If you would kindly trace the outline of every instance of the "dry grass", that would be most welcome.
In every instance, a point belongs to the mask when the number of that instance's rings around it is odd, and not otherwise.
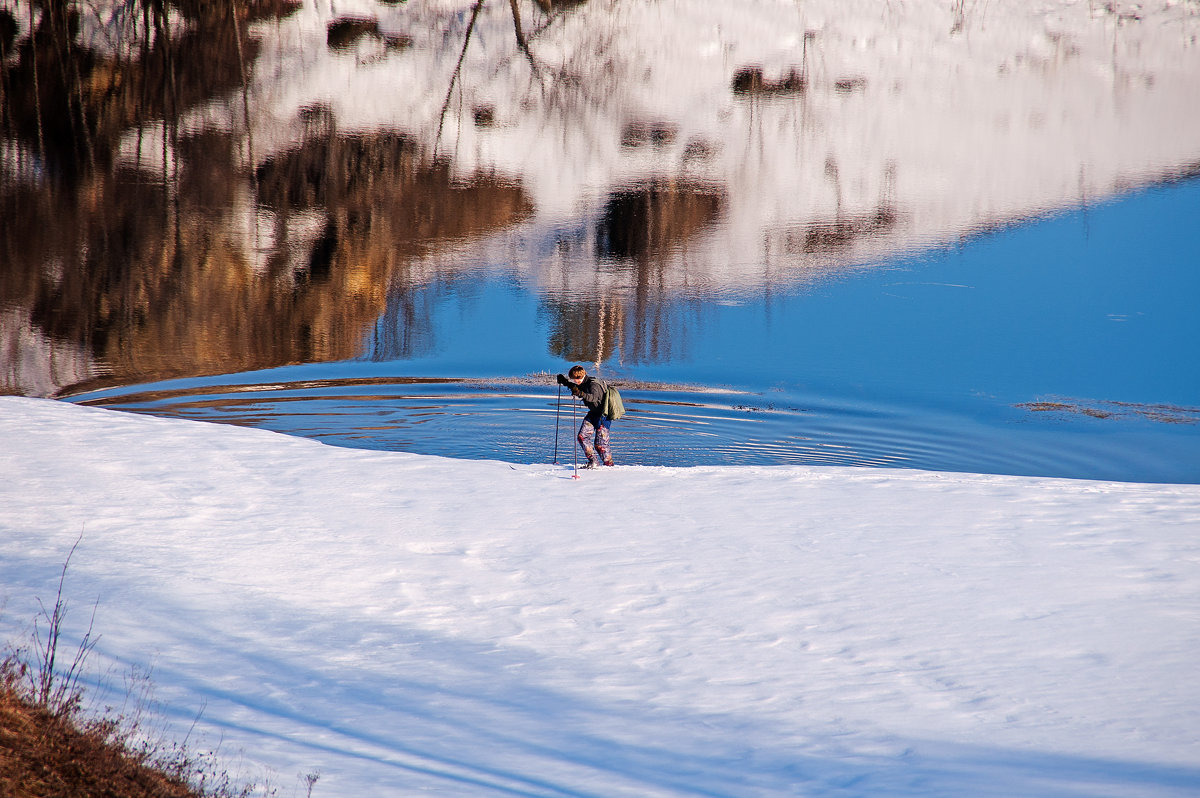
[[[0,691],[0,794],[17,798],[49,796],[119,796],[123,798],[182,798],[202,795],[190,786],[180,772],[182,762],[165,769],[148,760],[146,753],[132,749],[117,723],[105,720],[83,720],[70,713],[58,713],[38,704],[27,694],[14,685],[13,670],[5,672],[5,683]]]
[[[197,798],[247,798],[253,787],[236,787],[226,774],[214,775],[215,767],[208,757],[195,757],[182,747],[144,741],[135,725],[118,718],[86,716],[80,709],[81,695],[74,691],[59,705],[41,704],[34,686],[38,678],[15,653],[0,664],[0,795],[12,798]]]
[[[80,678],[95,642],[90,627],[73,652],[61,649],[61,631],[67,607],[62,591],[73,547],[63,567],[54,604],[48,608],[43,603],[29,645],[8,647],[0,666],[0,796],[12,798],[250,798],[254,786],[239,786],[217,766],[212,754],[199,755],[146,731],[141,721],[141,701],[133,717],[108,713],[96,715],[85,712]],[[316,778],[310,777],[309,796]]]

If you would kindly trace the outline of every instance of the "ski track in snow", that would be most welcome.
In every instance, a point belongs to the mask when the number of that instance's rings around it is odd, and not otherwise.
[[[8,638],[27,633],[39,599],[51,602],[66,551],[83,535],[67,578],[70,635],[82,635],[96,601],[96,692],[121,691],[123,670],[148,667],[169,724],[185,731],[201,710],[194,737],[216,745],[248,775],[303,795],[300,774],[321,771],[315,795],[849,795],[1200,795],[1200,692],[1193,674],[1200,643],[1200,486],[1090,482],[877,469],[776,467],[620,468],[571,477],[571,466],[530,466],[342,449],[262,431],[137,416],[40,400],[0,398],[0,561]]]

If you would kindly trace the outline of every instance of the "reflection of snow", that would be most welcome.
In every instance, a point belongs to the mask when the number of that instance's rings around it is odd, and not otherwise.
[[[56,341],[38,331],[31,323],[27,313],[15,310],[0,311],[0,385],[5,390],[29,396],[51,396],[61,385],[77,383],[97,376],[99,369],[89,356],[78,347]]]
[[[261,103],[256,141],[269,148],[283,147],[301,107],[318,99],[330,103],[342,129],[392,125],[415,135],[425,147],[451,157],[459,173],[500,172],[518,176],[546,224],[598,211],[617,187],[654,179],[684,179],[723,186],[728,198],[720,224],[688,261],[722,281],[756,284],[766,275],[783,280],[798,268],[869,260],[1096,198],[1179,172],[1200,159],[1200,129],[1193,99],[1200,94],[1200,19],[1195,8],[1164,1],[1133,7],[1076,3],[958,5],[925,0],[896,3],[719,4],[688,0],[651,4],[588,3],[549,21],[531,5],[520,7],[530,54],[520,53],[508,3],[488,4],[472,19],[473,4],[446,0],[385,8],[367,2],[339,4],[337,13],[375,18],[380,33],[412,44],[367,61],[327,47],[327,6],[308,6],[294,18],[263,29],[269,48],[257,65],[255,95]],[[888,225],[862,223],[887,213]]]

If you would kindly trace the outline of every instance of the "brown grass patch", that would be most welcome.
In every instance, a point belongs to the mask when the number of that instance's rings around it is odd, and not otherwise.
[[[106,720],[84,720],[71,713],[56,712],[39,705],[17,685],[16,669],[7,668],[3,686],[0,690],[0,794],[17,798],[72,796],[110,796],[124,798],[190,798],[205,794],[192,788],[185,777],[186,759],[167,765],[150,761],[149,752],[132,749],[116,721]]]
[[[227,773],[220,772],[211,753],[199,755],[148,731],[142,724],[141,701],[133,717],[85,713],[80,677],[96,641],[90,627],[73,652],[60,650],[67,605],[63,590],[70,561],[80,543],[78,539],[64,561],[54,602],[49,608],[38,598],[41,612],[34,620],[31,645],[8,645],[0,664],[0,797],[14,798],[250,798],[254,786],[237,787]],[[309,782],[310,796],[315,776]]]

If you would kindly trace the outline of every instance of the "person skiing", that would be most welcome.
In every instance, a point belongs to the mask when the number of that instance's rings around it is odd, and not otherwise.
[[[603,410],[607,386],[600,380],[587,375],[586,371],[581,365],[573,365],[566,376],[560,374],[556,376],[559,384],[570,389],[573,395],[581,400],[588,410],[578,431],[577,439],[588,459],[583,468],[591,468],[601,464],[608,466],[613,466],[610,445],[610,433],[611,419],[605,416]]]

